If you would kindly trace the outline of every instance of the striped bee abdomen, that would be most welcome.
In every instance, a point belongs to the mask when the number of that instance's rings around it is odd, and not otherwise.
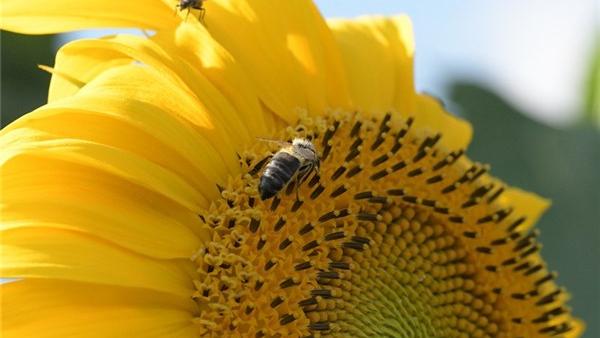
[[[274,155],[270,162],[268,163],[264,172],[260,179],[259,186],[258,185],[261,199],[265,200],[272,197],[280,191],[283,187],[287,185],[300,166],[300,161],[295,157],[285,152],[281,151]]]

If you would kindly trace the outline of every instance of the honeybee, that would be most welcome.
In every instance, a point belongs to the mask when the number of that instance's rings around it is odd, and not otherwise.
[[[298,198],[298,190],[299,186],[309,175],[314,169],[318,174],[320,163],[319,157],[314,146],[310,140],[301,138],[294,138],[292,142],[287,142],[264,139],[259,140],[280,144],[281,149],[274,154],[267,164],[259,180],[258,189],[262,200],[268,199],[274,196],[293,181],[296,189],[296,197]]]
[[[186,8],[188,11],[188,16],[189,14],[190,9],[195,9],[200,10],[201,13],[199,18],[204,19],[205,9],[203,6],[203,2],[207,0],[180,0],[178,5],[175,6],[181,11],[185,10]]]

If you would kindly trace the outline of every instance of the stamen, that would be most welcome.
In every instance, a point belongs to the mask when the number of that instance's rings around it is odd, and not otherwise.
[[[497,199],[504,191],[504,187],[500,187],[497,191],[493,193],[493,195],[489,198],[487,202],[490,203],[491,203]]]
[[[330,262],[329,264],[329,268],[331,269],[335,269],[350,270],[350,267],[348,263],[344,262]]]
[[[365,192],[361,192],[354,195],[354,199],[357,200],[365,199],[373,197],[372,192],[370,191],[363,191]]]
[[[409,177],[413,177],[421,175],[423,172],[422,168],[417,168],[413,170],[409,172],[408,172],[407,176]]]
[[[274,231],[277,232],[283,228],[283,227],[286,223],[286,218],[287,217],[284,216],[280,217],[274,226]]]
[[[292,245],[293,237],[289,236],[291,237],[288,237],[281,242],[279,246],[279,250],[283,250],[287,248],[291,243]]]
[[[351,161],[359,155],[361,150],[361,148],[360,146],[356,148],[351,150],[348,154],[345,159],[345,162],[349,162]]]
[[[324,190],[326,188],[319,184],[311,194],[310,197],[312,200],[316,199]]]
[[[456,160],[464,154],[464,150],[459,150],[459,151],[451,153],[445,158],[434,165],[433,170],[435,171],[439,170],[448,165],[449,165],[453,164]]]
[[[337,197],[341,195],[348,190],[348,188],[345,183],[342,185],[341,185],[333,191],[330,195],[331,198],[333,198]]]
[[[351,178],[362,171],[363,169],[362,165],[357,165],[350,169],[346,175],[346,178]]]
[[[367,221],[376,222],[380,220],[381,218],[381,216],[375,214],[365,213],[361,213],[357,214],[357,219],[358,219],[362,221]]]
[[[276,308],[276,307],[284,302],[284,300],[281,296],[277,296],[270,304],[271,308]]]
[[[378,165],[383,163],[389,159],[390,157],[390,155],[388,154],[384,154],[372,161],[371,165],[374,166],[378,166]]]
[[[330,153],[332,148],[331,145],[327,144],[323,149],[323,151],[321,155],[321,160],[323,160],[323,161],[327,159]]]
[[[312,241],[306,244],[302,247],[302,251],[308,251],[313,249],[319,246],[319,244],[318,240],[312,240]]]
[[[340,277],[339,273],[335,271],[319,271],[317,275],[318,278],[329,279],[339,279]]]
[[[309,324],[309,328],[310,330],[321,331],[326,331],[330,330],[330,326],[329,322],[324,321],[322,322],[318,322]]]
[[[339,121],[335,121],[334,124],[334,125],[327,129],[322,140],[322,147],[324,147],[328,145],[329,143],[329,141],[333,136],[337,130],[339,126]]]
[[[291,314],[286,314],[282,316],[280,320],[280,325],[286,325],[292,322],[297,319]]]
[[[260,220],[258,219],[251,218],[249,226],[249,228],[252,233],[256,233],[260,225]]]
[[[296,271],[300,271],[305,270],[311,268],[311,264],[308,260],[307,262],[303,262],[296,265],[295,264],[295,269]]]
[[[332,233],[326,235],[324,238],[327,241],[335,240],[344,238],[346,236],[344,232],[345,231],[340,231]]]
[[[296,200],[293,205],[291,209],[292,212],[295,212],[303,205],[304,201],[302,200]]]
[[[403,161],[399,161],[401,162],[398,162],[391,167],[392,171],[395,172],[402,169],[406,167],[406,163]]]
[[[297,304],[302,307],[306,307],[314,305],[317,305],[318,303],[316,299],[316,298],[313,297],[302,300]]]
[[[440,182],[443,180],[443,176],[439,174],[434,176],[433,176],[427,179],[426,181],[428,184],[432,184]]]
[[[279,197],[275,196],[271,205],[271,211],[275,211],[279,205],[281,201]]]
[[[199,211],[199,220],[211,230],[213,241],[192,256],[199,275],[192,298],[199,306],[199,317],[194,319],[201,335],[216,337],[234,335],[251,337],[400,336],[406,333],[426,337],[526,337],[531,332],[559,335],[572,329],[570,322],[550,321],[557,316],[565,316],[567,310],[562,304],[561,291],[552,284],[555,278],[538,258],[537,231],[527,232],[522,228],[526,219],[500,197],[505,188],[488,176],[488,165],[474,164],[467,159],[459,161],[465,150],[450,151],[441,146],[444,137],[422,129],[412,130],[413,118],[402,121],[399,115],[390,113],[378,119],[363,119],[356,115],[334,115],[326,118],[310,117],[282,133],[278,139],[287,140],[302,137],[311,140],[320,156],[319,169],[297,181],[289,182],[269,201],[261,202],[257,193],[259,175],[270,158],[261,142],[256,145],[257,150],[239,156],[243,174],[229,179],[226,187],[218,186],[221,196],[207,210]],[[520,310],[510,317],[510,307],[517,303]]]
[[[353,138],[357,136],[361,128],[362,124],[362,122],[360,121],[356,121],[351,130],[350,137]]]
[[[307,185],[311,188],[320,181],[320,176],[316,173],[315,173]]]
[[[384,169],[372,175],[371,175],[370,179],[374,181],[378,180],[390,174],[391,173],[390,169]]]
[[[331,180],[335,180],[341,176],[346,170],[347,168],[346,169],[345,165],[341,165],[333,174],[332,173]]]
[[[349,148],[350,151],[358,149],[359,146],[361,146],[364,140],[360,138],[357,138],[351,145]]]
[[[304,235],[310,232],[314,227],[311,223],[307,223],[299,230],[299,234],[302,235]]]

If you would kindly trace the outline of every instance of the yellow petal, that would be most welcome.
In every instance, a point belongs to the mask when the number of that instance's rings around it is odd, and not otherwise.
[[[328,108],[347,108],[350,102],[341,62],[332,37],[317,9],[309,1],[260,1],[213,1],[207,2],[206,26],[209,31],[236,59],[241,64],[266,107],[288,122],[296,122],[298,118],[298,109],[307,109],[312,113],[321,113]]]
[[[192,324],[192,308],[190,304],[164,294],[137,289],[101,286],[102,285],[56,280],[24,280],[0,285],[2,337],[11,338],[36,337],[40,338],[51,337],[123,338],[138,337],[160,337],[189,338],[197,336]]]
[[[80,231],[100,238],[149,257],[170,259],[175,258],[188,258],[206,241],[210,239],[207,228],[203,230],[196,215],[124,180],[120,181],[101,173],[88,170],[73,170],[78,167],[51,160],[46,160],[34,167],[5,167],[3,171],[1,193],[2,197],[0,230],[23,227],[46,227]]]
[[[146,289],[163,292],[189,300],[193,288],[190,275],[191,264],[189,260],[182,261],[168,260],[157,260],[136,254],[101,240],[79,233],[65,230],[49,228],[27,228],[23,227],[1,231],[2,240],[0,246],[2,257],[0,268],[0,276],[4,277],[27,278],[58,279]]]
[[[186,202],[194,210],[198,210],[193,205],[206,205],[207,200],[219,194],[214,183],[222,183],[226,176],[239,170],[235,147],[226,140],[235,138],[229,136],[226,129],[214,125],[220,122],[216,114],[209,116],[198,113],[200,102],[183,88],[169,84],[155,71],[133,65],[114,69],[105,73],[103,77],[86,86],[78,95],[43,107],[6,128],[0,134],[4,135],[16,129],[11,142],[23,142],[26,138],[38,140],[42,139],[73,138],[109,146],[127,158],[126,153],[131,153],[135,157],[139,156],[177,175],[182,183],[166,187],[170,189],[182,184],[181,188],[188,191],[187,184],[201,194],[189,190],[186,195],[194,200]],[[39,131],[29,136],[18,130],[20,128]],[[9,137],[3,137],[0,141],[6,147]],[[231,135],[235,135],[235,130],[230,130]],[[134,161],[133,166],[140,164]]]
[[[237,88],[239,77],[231,80],[218,88],[200,70],[197,62],[190,62],[184,59],[187,51],[171,43],[160,45],[153,40],[127,35],[120,35],[103,39],[79,40],[64,47],[65,51],[57,61],[55,69],[58,79],[62,73],[85,83],[98,76],[103,69],[102,62],[108,66],[111,62],[117,63],[123,58],[148,66],[151,70],[141,75],[153,77],[148,79],[141,79],[139,84],[131,85],[128,94],[134,94],[135,99],[145,92],[150,92],[146,99],[178,117],[202,129],[203,133],[211,137],[212,143],[221,146],[219,154],[228,154],[229,164],[238,167],[234,153],[249,141],[254,139],[248,130],[264,133],[265,127],[261,122],[262,111],[252,110],[252,106],[234,106],[229,100],[240,96],[239,91],[234,95],[225,96],[220,90],[224,88],[229,91],[233,88]],[[60,86],[50,88],[51,97],[56,98],[72,95],[77,89],[71,86],[62,91]],[[115,74],[112,80],[122,87],[127,86],[129,75]],[[212,43],[208,38],[201,43],[208,48]],[[172,31],[167,31],[159,36],[173,35]],[[98,59],[89,59],[86,55],[96,55]],[[93,69],[91,65],[96,60],[100,63]],[[133,69],[133,73],[140,73],[140,69]],[[56,84],[66,81],[57,79]],[[173,92],[170,96],[163,94]],[[157,88],[159,92],[151,92]]]
[[[91,28],[106,28],[125,27],[140,28],[157,30],[176,26],[180,22],[180,18],[175,15],[175,2],[161,1],[131,1],[109,0],[88,0],[82,1],[60,0],[30,0],[26,1],[18,0],[2,0],[2,20],[0,25],[1,29],[16,32],[30,34],[43,34],[56,33]]]
[[[116,177],[140,186],[150,191],[155,192],[191,210],[199,210],[200,206],[206,205],[206,201],[202,195],[191,187],[178,176],[151,162],[131,153],[115,148],[96,143],[70,139],[50,139],[46,141],[35,141],[27,142],[25,138],[20,138],[20,142],[12,145],[1,153],[0,162],[3,167],[3,179],[8,179],[11,174],[16,174],[19,168],[27,169],[42,165],[37,161],[61,161],[67,164],[78,164],[82,166],[81,171],[93,170]]]
[[[81,51],[79,47],[82,40],[78,40],[67,44],[59,49],[55,58],[55,64],[53,68],[45,67],[43,68],[53,74],[50,82],[48,98],[48,102],[52,102],[59,99],[73,95],[79,91],[84,85],[90,82],[101,73],[113,67],[131,63],[131,59],[126,57],[115,51],[107,49],[96,48],[93,53],[86,53]]]
[[[417,112],[415,115],[415,126],[422,128],[428,128],[436,133],[440,132],[443,136],[439,143],[452,150],[461,149],[465,149],[470,143],[472,135],[472,128],[470,123],[455,116],[446,111],[436,99],[428,95],[417,94]]]
[[[406,117],[414,115],[416,128],[426,128],[444,134],[440,143],[451,149],[464,148],[469,144],[472,132],[468,123],[447,113],[436,100],[428,96],[415,94],[413,75],[414,42],[411,22],[407,16],[390,17],[365,17],[351,20],[343,19],[333,19],[328,21],[342,54],[344,67],[348,75],[353,103],[358,109],[370,114],[381,115],[386,112],[395,111]]]
[[[527,218],[525,220],[519,227],[519,231],[523,231],[528,229],[535,225],[546,209],[550,208],[551,201],[540,196],[534,193],[525,191],[514,187],[509,187],[500,197],[500,202],[503,203],[514,206],[516,214],[519,214]]]
[[[283,121],[270,112],[265,112],[262,108],[257,91],[243,67],[208,33],[204,26],[192,20],[189,24],[180,25],[176,31],[162,31],[152,38],[165,49],[175,51],[180,60],[178,63],[186,65],[194,65],[191,70],[201,72],[191,80],[197,82],[199,78],[204,81],[208,80],[213,89],[206,85],[201,94],[207,104],[214,102],[216,111],[220,111],[220,115],[237,117],[231,121],[232,125],[241,122],[253,137],[245,141],[254,141],[254,137],[269,135],[273,130],[283,128]],[[242,140],[242,134],[236,134],[235,138]],[[190,70],[186,70],[186,74],[191,74]]]
[[[338,46],[341,51],[344,69],[347,74],[352,100],[355,107],[369,113],[380,114],[393,110],[399,111],[402,115],[406,116],[414,113],[416,105],[414,94],[413,71],[413,63],[414,45],[410,20],[405,15],[392,18],[376,17],[365,17],[351,20],[343,19],[328,20]]]

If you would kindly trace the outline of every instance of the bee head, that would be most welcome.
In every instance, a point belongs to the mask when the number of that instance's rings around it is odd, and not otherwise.
[[[315,148],[313,144],[310,140],[301,138],[295,138],[292,142],[292,146],[295,152],[303,158],[308,161],[314,162],[318,165],[319,159]]]

